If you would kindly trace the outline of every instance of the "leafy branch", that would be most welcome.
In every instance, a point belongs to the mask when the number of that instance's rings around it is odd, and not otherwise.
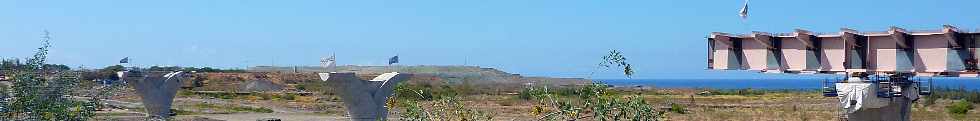
[[[611,50],[608,54],[602,57],[602,61],[599,65],[599,66],[607,69],[610,68],[614,67],[618,67],[622,68],[623,72],[623,73],[627,78],[631,78],[631,77],[634,73],[634,71],[631,65],[626,61],[627,59],[622,53],[622,52],[615,50]]]

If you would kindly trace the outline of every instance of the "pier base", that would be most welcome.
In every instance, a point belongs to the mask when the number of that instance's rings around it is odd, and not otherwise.
[[[319,73],[321,80],[327,82],[342,99],[344,102],[352,121],[370,121],[387,120],[388,108],[386,105],[387,98],[392,95],[394,87],[400,82],[408,79],[411,75],[394,72],[382,74],[371,80],[363,80],[359,78],[353,73],[340,73],[333,72],[329,73]]]
[[[896,98],[896,99],[888,103],[888,105],[883,107],[877,108],[867,108],[861,109],[852,113],[847,113],[847,120],[856,121],[908,121],[910,118],[910,110],[912,102],[905,98]]]
[[[919,98],[920,94],[929,94],[929,89],[925,89],[928,91],[919,91],[929,86],[922,86],[919,82],[911,80],[912,75],[893,74],[895,75],[861,76],[856,76],[850,77],[846,80],[838,82],[834,84],[835,92],[839,100],[840,108],[842,112],[841,116],[842,120],[863,121],[910,121],[911,104]]]

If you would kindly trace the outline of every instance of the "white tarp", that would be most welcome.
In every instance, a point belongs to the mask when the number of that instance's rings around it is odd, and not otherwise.
[[[886,98],[878,98],[876,95],[876,86],[872,83],[835,83],[836,87],[838,91],[839,97],[839,102],[842,107],[846,109],[848,113],[853,113],[863,108],[880,108],[888,105],[890,101]]]

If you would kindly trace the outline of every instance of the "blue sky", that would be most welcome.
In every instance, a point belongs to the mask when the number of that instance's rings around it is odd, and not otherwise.
[[[622,50],[637,69],[636,78],[762,78],[759,73],[705,71],[705,36],[711,32],[746,33],[750,31],[789,32],[798,27],[819,32],[837,32],[842,26],[864,31],[882,31],[893,25],[913,30],[939,29],[944,23],[972,30],[977,29],[980,18],[972,8],[980,2],[964,0],[751,0],[748,20],[741,20],[737,15],[743,0],[687,0],[665,1],[643,0],[589,1],[567,0],[365,0],[255,1],[221,0],[120,1],[98,0],[74,1],[2,0],[0,6],[0,57],[28,57],[37,45],[42,30],[50,30],[54,39],[50,62],[93,68],[114,64],[118,59],[128,56],[137,64],[150,65],[207,66],[230,68],[259,65],[316,65],[320,57],[336,53],[340,64],[369,65],[383,65],[391,55],[400,55],[403,65],[473,65],[498,68],[510,72],[536,76],[585,77],[592,71],[602,55],[612,49]],[[623,78],[613,71],[600,73],[593,78]]]

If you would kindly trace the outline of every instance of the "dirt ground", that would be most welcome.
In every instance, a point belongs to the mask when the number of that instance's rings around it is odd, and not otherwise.
[[[780,121],[791,120],[795,121],[816,120],[837,120],[839,116],[837,108],[836,98],[824,97],[818,93],[804,92],[768,93],[760,95],[697,95],[689,90],[665,90],[670,94],[639,94],[651,104],[666,110],[672,104],[678,104],[683,106],[683,112],[667,112],[667,120],[688,121],[743,120],[766,121]],[[345,120],[343,104],[333,97],[319,95],[301,96],[294,100],[272,99],[246,99],[251,97],[239,97],[228,99],[213,98],[204,96],[184,95],[178,97],[175,102],[175,109],[180,110],[177,120],[196,121],[250,121],[265,118],[278,118],[286,121]],[[541,104],[535,101],[518,99],[513,95],[484,95],[461,96],[460,100],[469,108],[479,111],[487,112],[493,116],[495,120],[535,120],[542,116],[532,114],[533,107]],[[939,100],[933,105],[927,107],[917,103],[913,107],[912,119],[918,121],[980,120],[980,114],[976,109],[970,111],[965,115],[953,115],[947,112],[945,107],[953,103],[953,100]],[[140,109],[115,110],[100,112],[101,119],[118,120],[132,120],[141,118]],[[391,109],[390,119],[396,120],[404,109],[396,107]],[[239,109],[235,107],[252,107],[254,108]],[[260,108],[269,110],[251,110]]]

